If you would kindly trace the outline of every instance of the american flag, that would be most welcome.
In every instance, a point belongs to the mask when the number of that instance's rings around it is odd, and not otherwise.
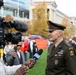
[[[64,51],[63,50],[59,50],[61,51],[57,52],[57,54],[63,54]]]

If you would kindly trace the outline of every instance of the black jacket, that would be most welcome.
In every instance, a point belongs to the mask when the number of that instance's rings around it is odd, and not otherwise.
[[[67,45],[65,41],[62,41],[58,46],[57,48],[52,49],[53,46],[51,45],[48,49],[47,62],[46,71],[46,75],[76,75],[76,56],[75,56],[73,47],[71,47],[68,45]],[[54,50],[54,51],[52,54],[51,51]]]

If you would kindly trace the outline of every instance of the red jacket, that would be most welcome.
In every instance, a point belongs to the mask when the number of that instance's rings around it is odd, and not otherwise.
[[[27,51],[28,51],[29,43],[30,42],[27,41],[23,42],[22,48],[23,47],[24,48],[24,52]]]

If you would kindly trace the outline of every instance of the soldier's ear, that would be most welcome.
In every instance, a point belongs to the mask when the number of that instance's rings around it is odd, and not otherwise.
[[[62,30],[59,30],[59,36],[62,36],[63,34]]]

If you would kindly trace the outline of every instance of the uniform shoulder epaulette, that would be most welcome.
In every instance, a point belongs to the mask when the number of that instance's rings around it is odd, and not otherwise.
[[[74,50],[73,46],[71,46],[70,45],[69,50]]]
[[[70,56],[73,56],[74,54],[74,50],[73,46],[70,46],[69,49]]]
[[[76,55],[75,54],[74,47],[66,42],[65,41],[65,45],[69,48],[69,52],[70,56]]]
[[[71,45],[65,42],[65,45],[69,47],[71,46]]]

